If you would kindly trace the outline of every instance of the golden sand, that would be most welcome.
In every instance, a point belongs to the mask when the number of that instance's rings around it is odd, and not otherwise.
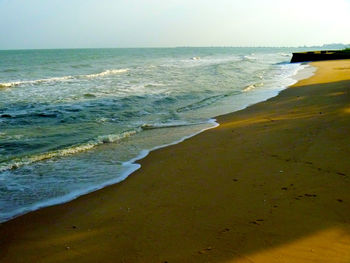
[[[33,262],[256,262],[350,262],[350,60],[312,63],[318,68],[316,75],[285,90],[276,97],[238,112],[219,117],[219,127],[200,134],[179,144],[155,151],[141,161],[142,168],[123,182],[77,199],[69,203],[43,209],[20,217],[0,225],[0,263]]]

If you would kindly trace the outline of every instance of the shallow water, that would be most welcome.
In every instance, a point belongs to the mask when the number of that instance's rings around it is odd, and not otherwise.
[[[139,166],[129,161],[157,146],[171,143],[215,125],[211,119],[215,116],[234,111],[276,95],[284,88],[293,83],[292,75],[303,66],[299,64],[289,64],[292,50],[273,48],[173,48],[169,49],[91,49],[0,51],[0,222],[15,216],[40,207],[69,200],[82,194],[122,180]]]

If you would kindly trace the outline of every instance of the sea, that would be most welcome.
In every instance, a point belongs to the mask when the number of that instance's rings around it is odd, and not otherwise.
[[[215,116],[233,112],[277,95],[283,89],[297,81],[293,76],[308,65],[296,63],[290,64],[291,55],[295,48],[238,48],[222,47],[194,48],[177,48],[88,49],[24,50],[0,50],[0,223],[20,215],[44,207],[69,201],[79,196],[122,181],[141,166],[136,162],[155,149],[180,142],[207,129],[217,126]]]

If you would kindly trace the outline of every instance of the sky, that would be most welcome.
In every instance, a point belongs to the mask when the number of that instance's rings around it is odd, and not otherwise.
[[[187,46],[287,46],[320,45],[328,43],[350,43],[350,0],[216,0],[0,0],[0,49],[55,48],[89,48],[112,47],[164,47]]]

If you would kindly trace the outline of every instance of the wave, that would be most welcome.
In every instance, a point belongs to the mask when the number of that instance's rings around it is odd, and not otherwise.
[[[0,88],[8,88],[16,86],[27,85],[35,85],[44,83],[48,83],[63,82],[68,80],[72,80],[86,78],[94,78],[103,77],[109,75],[119,74],[128,72],[130,70],[126,68],[124,69],[120,69],[106,70],[102,72],[93,74],[71,76],[71,75],[59,77],[55,77],[43,79],[31,80],[16,81],[10,82],[0,83]]]
[[[252,54],[248,55],[244,55],[242,58],[242,60],[249,61],[253,61],[257,60],[257,57],[253,56],[256,54]]]
[[[110,143],[114,143],[122,140],[133,135],[134,135],[142,130],[141,127],[137,129],[123,132],[119,134],[112,134],[99,136],[95,139],[89,141],[83,144],[76,145],[66,148],[44,153],[31,156],[28,156],[14,159],[6,163],[0,165],[0,173],[7,170],[16,169],[22,166],[31,164],[32,163],[49,159],[71,155],[89,150],[99,145]]]
[[[292,57],[292,54],[290,53],[286,53],[280,52],[282,53],[278,53],[278,55],[286,57]]]
[[[205,123],[211,124],[211,126],[200,130],[192,134],[183,137],[175,141],[168,144],[159,145],[154,147],[150,149],[140,151],[138,155],[128,161],[121,163],[124,170],[121,175],[109,180],[99,184],[93,185],[87,187],[82,190],[77,190],[69,193],[65,195],[56,197],[46,200],[35,203],[28,206],[19,208],[8,213],[0,213],[0,223],[4,222],[29,212],[37,210],[41,208],[64,203],[75,199],[78,197],[103,188],[107,186],[115,184],[125,180],[128,176],[137,170],[141,168],[141,165],[136,162],[146,157],[150,152],[183,142],[184,141],[205,131],[219,126],[215,119],[211,119]]]
[[[177,109],[176,112],[180,113],[192,110],[194,110],[208,106],[226,97],[239,94],[242,93],[239,91],[233,91],[235,92],[230,92],[225,94],[217,95],[205,98],[199,101]]]
[[[30,85],[34,85],[44,83],[59,82],[75,78],[72,76],[64,76],[62,77],[56,77],[45,79],[30,80],[18,81],[4,83],[0,83],[0,87],[4,87],[6,88],[23,85],[29,84]]]
[[[93,78],[101,77],[109,75],[117,74],[121,73],[125,73],[129,71],[129,69],[125,68],[127,69],[122,69],[108,70],[98,73],[94,74],[82,75],[80,75],[80,77]]]
[[[183,112],[189,111],[191,110],[195,110],[209,105],[227,96],[229,96],[225,94],[223,95],[217,95],[210,97],[202,99],[202,100],[188,105],[177,109],[176,111],[180,113]]]
[[[8,170],[14,169],[37,162],[59,157],[63,157],[90,150],[102,144],[115,143],[134,135],[139,132],[146,130],[166,128],[171,128],[187,126],[205,124],[209,121],[195,122],[188,122],[184,121],[180,122],[175,120],[174,122],[162,123],[144,124],[139,127],[132,130],[126,131],[116,134],[102,135],[85,143],[81,144],[74,145],[66,148],[29,156],[13,159],[4,163],[0,164],[0,172]],[[5,135],[4,133],[0,133],[0,135]]]
[[[8,88],[12,86],[11,84],[7,83],[0,83],[0,88]]]
[[[196,122],[188,122],[182,121],[184,122],[170,122],[164,123],[144,124],[140,127],[144,130],[159,129],[166,128],[173,128],[180,127],[197,125],[204,124],[208,123],[208,121]]]
[[[257,84],[252,84],[247,86],[241,91],[246,92],[247,92],[262,86],[265,84],[263,83],[255,83]]]

